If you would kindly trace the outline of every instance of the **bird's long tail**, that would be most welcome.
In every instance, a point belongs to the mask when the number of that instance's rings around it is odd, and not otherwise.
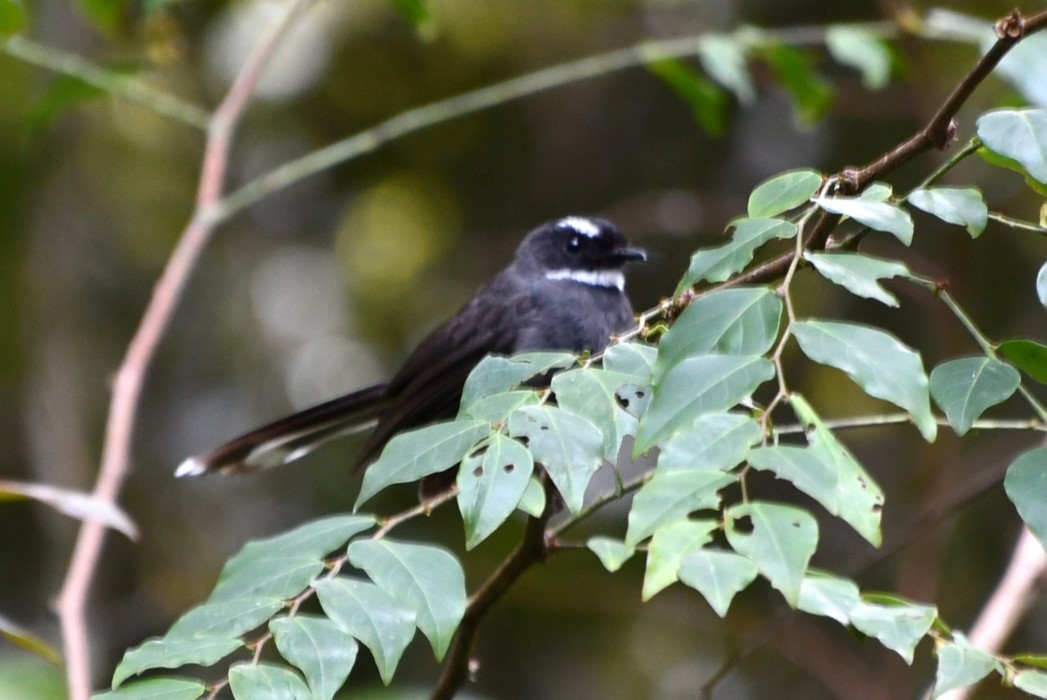
[[[366,429],[372,426],[384,408],[386,384],[379,384],[323,403],[265,425],[240,436],[209,452],[186,459],[176,470],[175,477],[196,476],[216,472],[236,472],[260,470],[282,465],[302,457],[324,442],[332,438]]]

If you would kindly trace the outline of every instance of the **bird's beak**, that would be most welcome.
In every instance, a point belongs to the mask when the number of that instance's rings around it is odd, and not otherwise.
[[[643,262],[647,260],[647,255],[644,249],[636,247],[627,246],[616,249],[615,256],[621,263],[632,262]]]

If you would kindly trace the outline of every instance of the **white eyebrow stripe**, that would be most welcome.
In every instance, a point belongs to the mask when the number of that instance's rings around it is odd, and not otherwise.
[[[550,280],[567,280],[598,287],[613,288],[624,291],[625,280],[623,272],[619,270],[584,270],[564,268],[547,271],[544,276]]]
[[[589,219],[583,217],[573,216],[569,216],[558,221],[556,225],[567,227],[579,234],[590,238],[594,238],[600,236],[600,230],[599,226]]]

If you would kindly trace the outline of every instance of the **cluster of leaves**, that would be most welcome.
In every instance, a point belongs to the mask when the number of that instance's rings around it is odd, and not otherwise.
[[[980,235],[990,210],[976,189],[924,186],[897,198],[887,185],[875,184],[856,197],[833,196],[833,184],[816,171],[798,170],[778,175],[753,190],[746,218],[735,221],[730,242],[696,252],[678,290],[688,305],[654,344],[616,342],[600,358],[553,352],[485,358],[467,379],[458,418],[396,436],[365,475],[357,506],[392,484],[412,482],[459,465],[455,492],[469,549],[479,544],[519,509],[536,517],[547,509],[536,471],[540,464],[569,511],[557,533],[609,500],[634,492],[623,537],[594,536],[586,544],[612,573],[637,552],[645,552],[644,601],[677,581],[696,590],[720,616],[726,614],[735,595],[761,576],[794,608],[838,621],[876,639],[911,663],[916,645],[929,634],[936,642],[938,663],[935,695],[976,681],[995,671],[1027,691],[1047,698],[1047,677],[1040,657],[998,658],[978,650],[939,619],[935,607],[862,591],[852,580],[808,567],[820,539],[815,515],[791,503],[748,499],[741,488],[750,470],[766,471],[790,483],[877,547],[884,493],[816,409],[785,383],[780,354],[793,339],[809,360],[843,370],[865,393],[899,406],[928,442],[944,422],[962,437],[987,410],[1022,390],[1020,369],[1039,382],[1047,370],[1047,348],[1027,339],[991,345],[945,292],[896,261],[841,250],[803,251],[803,233],[815,214],[838,214],[869,235],[886,232],[908,246],[914,234],[911,206]],[[128,652],[115,674],[114,687],[146,669],[215,664],[240,649],[255,649],[254,658],[232,665],[225,677],[235,696],[331,697],[347,678],[360,642],[368,647],[384,680],[389,683],[401,654],[418,627],[429,640],[438,659],[445,653],[467,605],[462,570],[454,556],[434,546],[392,542],[383,531],[360,538],[376,521],[368,515],[324,519],[272,540],[250,544],[226,566],[210,600],[182,617],[165,636]],[[941,296],[971,331],[984,354],[948,360],[927,373],[919,353],[883,329],[841,321],[796,317],[790,283],[801,263],[852,293],[896,307],[898,300],[880,284],[884,278],[901,278]],[[985,147],[1041,185],[1047,178],[1037,154],[1047,153],[1047,114],[1042,110],[1004,110],[982,116],[967,155]],[[1047,447],[1020,455],[1007,473],[1006,488],[1020,515],[1041,542],[1047,543]],[[788,241],[797,252],[780,287],[736,286],[694,294],[694,284],[729,280],[747,267],[759,248],[776,240]],[[652,471],[594,505],[583,500],[591,478],[603,462],[616,460],[628,436],[634,453],[658,455]],[[171,697],[198,698],[207,688],[199,680],[161,678],[129,683],[101,697],[138,697],[163,691]],[[785,404],[802,423],[803,442],[787,442],[771,418]],[[258,660],[270,637],[284,660],[300,671]],[[779,389],[767,406],[755,406],[750,397],[772,379]],[[323,615],[300,614],[298,606],[315,594]],[[1023,391],[1039,422],[1047,422],[1047,410]],[[338,574],[347,562],[367,578]],[[547,389],[528,384],[555,371]],[[1042,300],[1047,294],[1042,269],[1036,287]],[[642,315],[643,326],[672,304]],[[932,399],[946,417],[939,420],[932,410]]]

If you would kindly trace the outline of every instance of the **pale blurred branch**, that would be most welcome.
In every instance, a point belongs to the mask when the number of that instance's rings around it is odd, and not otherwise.
[[[0,38],[0,50],[27,63],[48,69],[58,73],[76,78],[89,85],[197,129],[206,130],[209,124],[209,115],[203,108],[151,87],[138,78],[105,69],[78,56],[55,48],[43,45],[21,36]]]
[[[211,212],[220,195],[227,168],[231,133],[265,66],[296,17],[310,4],[310,0],[292,0],[258,41],[208,125],[208,138],[204,153],[196,209],[157,284],[151,299],[114,380],[99,475],[93,493],[94,498],[115,503],[131,465],[130,452],[137,411],[145,374],[181,297],[189,277],[216,224]],[[62,633],[68,690],[70,700],[87,700],[91,690],[91,671],[86,616],[87,597],[99,560],[106,527],[96,522],[85,522],[80,528],[65,580],[55,603]]]

